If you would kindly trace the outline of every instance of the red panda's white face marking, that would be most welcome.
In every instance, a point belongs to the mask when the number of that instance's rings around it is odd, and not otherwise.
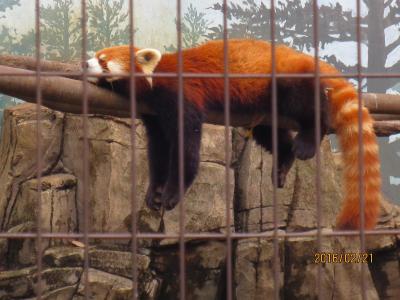
[[[97,58],[92,58],[87,61],[87,69],[89,73],[96,74],[101,74],[103,73],[103,69],[99,63]],[[88,77],[88,81],[95,83],[99,82],[99,78],[97,77]]]
[[[88,72],[95,75],[105,73],[111,73],[113,77],[106,77],[105,79],[110,82],[123,78],[129,74],[130,64],[130,50],[129,46],[118,46],[104,49],[97,52],[95,57],[87,61]],[[135,47],[135,63],[139,71],[141,71],[145,74],[151,75],[161,59],[161,54],[159,50],[147,48],[140,50]],[[94,83],[98,83],[99,79],[98,77],[89,77],[88,80]],[[152,77],[146,77],[146,79],[152,87]]]
[[[108,77],[104,78],[109,82],[124,78],[119,75],[128,75],[129,73],[125,71],[122,64],[115,60],[111,60],[107,61],[107,57],[105,54],[101,54],[98,58],[93,58],[87,61],[88,71],[90,73],[95,74],[110,73],[117,76]],[[98,77],[88,77],[89,82],[97,83],[99,79]]]
[[[109,60],[106,65],[110,73],[114,74],[112,75],[116,75],[118,76],[108,77],[105,79],[110,82],[124,78],[123,76],[128,75],[130,74],[126,71],[124,69],[122,64],[115,60]],[[117,75],[123,75],[122,77]]]

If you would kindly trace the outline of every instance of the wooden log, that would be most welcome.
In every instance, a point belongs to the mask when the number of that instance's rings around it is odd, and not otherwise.
[[[400,114],[400,95],[395,95],[372,93],[363,93],[362,98],[365,106],[374,114],[390,114],[395,115]],[[64,63],[53,61],[41,60],[41,71],[46,72],[57,72],[66,73],[62,76],[64,77],[76,79],[81,79],[81,68],[79,63]],[[0,65],[35,71],[37,67],[36,59],[33,57],[10,55],[0,55]],[[68,75],[67,73],[71,73],[73,75]]]
[[[42,104],[52,109],[72,113],[81,114],[83,105],[84,85],[82,81],[61,77],[46,77],[40,78],[40,83],[42,99]],[[0,66],[0,92],[32,103],[36,103],[37,85],[37,79],[34,72],[26,70],[2,66]],[[129,100],[108,90],[100,88],[89,83],[85,83],[87,90],[87,97],[89,113],[96,114],[103,114],[126,118],[130,118],[130,104]],[[246,114],[233,112],[231,115],[231,126],[236,126],[249,127],[256,121],[262,119],[261,123],[267,124],[271,124],[271,117],[261,114]],[[380,121],[375,124],[375,128],[377,135],[384,136],[392,134],[400,131],[400,121]],[[220,112],[209,112],[206,117],[206,122],[211,124],[224,125],[224,115]],[[295,130],[298,128],[298,124],[293,120],[279,116],[278,119],[278,126],[282,128],[287,128]],[[142,102],[137,102],[137,112],[138,118],[142,113],[152,114],[151,110]],[[390,115],[390,120],[396,119],[396,115]],[[1,76],[2,72],[4,74],[17,74],[15,75]],[[384,115],[379,115],[380,120],[384,119]],[[400,116],[396,120],[400,120]]]
[[[372,113],[383,114],[387,114],[400,115],[400,95],[382,94],[367,93],[363,93],[362,98],[364,105],[369,108]]]
[[[400,121],[398,120],[394,120],[390,121],[376,121],[374,124],[374,129],[377,136],[381,136],[381,137],[385,136],[389,136],[400,132]]]
[[[74,73],[75,75],[69,76],[65,75],[65,77],[78,79],[82,76],[76,75],[80,73],[81,73],[81,68],[79,63],[64,63],[55,61],[41,60],[40,62],[41,66],[40,67],[41,71],[46,72],[53,72]],[[0,55],[0,65],[5,66],[35,71],[37,67],[36,58],[31,57],[27,56],[5,55]]]

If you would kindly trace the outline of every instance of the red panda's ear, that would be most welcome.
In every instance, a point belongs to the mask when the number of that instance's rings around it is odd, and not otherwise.
[[[159,50],[148,48],[144,49],[143,49],[136,52],[136,60],[137,62],[141,67],[144,73],[149,74],[153,73],[154,70],[159,62],[161,58],[161,54]]]

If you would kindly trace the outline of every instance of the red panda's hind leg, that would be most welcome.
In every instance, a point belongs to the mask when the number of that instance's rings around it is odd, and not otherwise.
[[[300,128],[297,134],[294,139],[293,144],[293,150],[295,157],[301,160],[305,160],[310,159],[315,156],[316,150],[316,124],[315,120],[314,109],[310,109],[310,111],[304,113],[302,117],[297,118],[298,123],[300,124]],[[320,132],[319,141],[321,142],[325,135],[327,134],[329,126],[328,115],[325,105],[321,105],[320,116]],[[322,99],[321,104],[326,102],[326,99]]]
[[[303,131],[299,131],[294,140],[293,145],[293,150],[295,154],[296,158],[300,159],[301,160],[306,160],[311,158],[314,157],[315,153],[316,153],[315,136],[314,130],[301,130]]]
[[[302,160],[306,160],[311,158],[316,154],[316,149],[315,92],[315,84],[314,79],[310,79],[282,79],[278,80],[278,111],[279,115],[285,116],[296,121],[299,125],[299,129],[297,134],[293,141],[293,150],[295,157]],[[329,127],[328,100],[323,87],[321,85],[319,98],[320,102],[319,108],[320,116],[320,138],[322,139],[327,132]]]

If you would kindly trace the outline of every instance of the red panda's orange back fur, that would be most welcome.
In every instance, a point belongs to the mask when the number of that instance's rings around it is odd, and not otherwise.
[[[355,229],[360,227],[359,171],[358,118],[358,94],[354,87],[344,78],[332,78],[324,77],[320,79],[322,87],[331,89],[329,96],[331,125],[336,131],[342,148],[344,171],[345,198],[342,205],[342,210],[337,220],[337,227],[344,229]],[[377,142],[373,127],[373,121],[367,109],[362,107],[362,136],[364,148],[362,155],[362,161],[364,165],[364,172],[361,177],[364,183],[365,209],[365,228],[370,229],[374,227],[377,222],[380,210],[381,188],[380,166]],[[271,45],[267,42],[251,40],[229,40],[229,72],[239,74],[260,74],[271,73]],[[211,41],[197,47],[183,50],[183,71],[190,73],[224,73],[224,60],[223,41]],[[209,101],[224,101],[224,80],[220,78],[201,79],[197,78],[186,78],[184,82],[184,92],[187,99],[201,108]],[[304,54],[286,46],[276,45],[276,73],[298,74],[303,73],[315,73],[314,57]],[[250,105],[259,99],[270,86],[271,79],[267,78],[250,78],[246,79],[230,79],[229,89],[231,101],[239,101]],[[177,53],[163,55],[154,72],[177,72],[178,58]],[[156,77],[153,81],[153,87],[159,85],[177,91],[177,80],[169,78]],[[123,46],[117,49],[119,60],[123,62],[129,72],[129,46]],[[331,74],[336,76],[340,73],[332,66],[320,60],[319,66],[321,74]],[[95,55],[99,56],[103,52],[111,54],[112,48],[100,51]]]

